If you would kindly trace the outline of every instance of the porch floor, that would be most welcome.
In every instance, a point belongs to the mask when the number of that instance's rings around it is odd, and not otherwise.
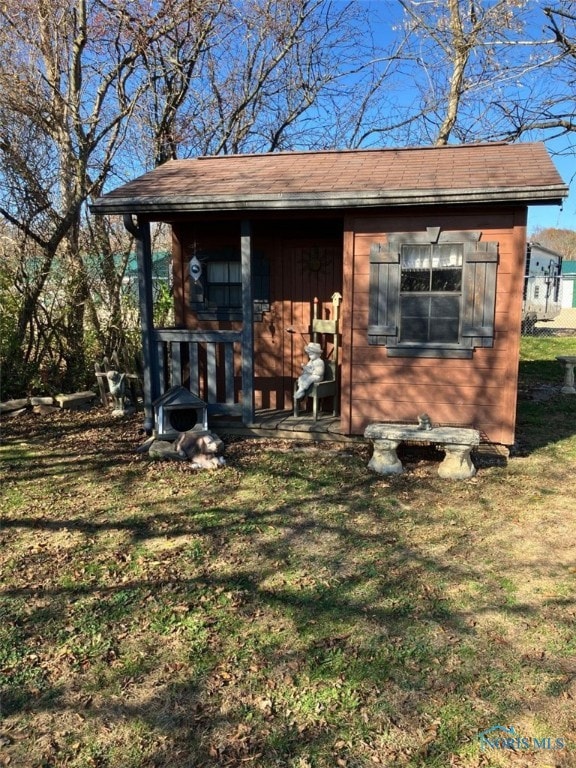
[[[303,414],[295,418],[291,410],[260,409],[256,411],[254,423],[248,426],[242,424],[240,420],[225,416],[210,416],[209,421],[209,427],[218,433],[243,436],[298,440],[305,441],[332,441],[337,442],[362,441],[362,437],[346,435],[341,427],[340,418],[327,414],[320,414],[316,422],[311,414]]]

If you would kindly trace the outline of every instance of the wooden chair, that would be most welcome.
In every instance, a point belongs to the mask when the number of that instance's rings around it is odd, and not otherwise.
[[[339,307],[342,297],[340,293],[334,293],[332,297],[333,311],[331,320],[318,318],[318,299],[314,298],[314,314],[311,328],[313,341],[319,343],[320,335],[333,335],[333,352],[332,359],[324,361],[324,379],[311,385],[304,396],[312,398],[313,418],[317,422],[320,402],[325,397],[333,397],[333,416],[337,417],[339,410],[338,367],[339,345]],[[293,397],[293,415],[296,417],[300,415],[299,406],[300,401]],[[295,395],[298,385],[296,381],[293,389]]]

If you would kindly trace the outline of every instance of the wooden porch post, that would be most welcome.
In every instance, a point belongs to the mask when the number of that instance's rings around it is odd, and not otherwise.
[[[147,433],[151,433],[154,428],[154,420],[153,403],[159,395],[158,388],[158,366],[157,351],[153,336],[153,304],[152,281],[152,255],[150,231],[149,223],[138,218],[138,225],[135,224],[131,215],[127,214],[124,217],[124,224],[126,228],[135,238],[138,271],[138,286],[141,317],[142,350],[143,354],[143,380],[144,402],[144,428]]]
[[[254,423],[254,341],[253,316],[252,281],[252,245],[250,220],[241,220],[241,260],[242,282],[242,305],[243,317],[242,340],[242,421],[245,426]]]

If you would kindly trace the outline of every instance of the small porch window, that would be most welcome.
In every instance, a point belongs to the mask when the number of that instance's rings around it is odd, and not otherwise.
[[[242,320],[242,270],[239,250],[232,248],[223,248],[198,252],[197,257],[202,267],[202,274],[199,280],[190,280],[190,304],[200,320]],[[269,262],[262,253],[255,252],[252,261],[252,272],[254,316],[254,321],[261,321],[263,312],[270,311],[270,275]]]
[[[212,261],[207,264],[206,286],[208,303],[220,309],[240,309],[242,305],[242,292],[241,265],[239,261]]]

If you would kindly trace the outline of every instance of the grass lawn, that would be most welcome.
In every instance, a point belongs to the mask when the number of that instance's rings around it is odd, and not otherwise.
[[[558,394],[563,375],[554,355],[575,352],[576,338],[524,339],[516,449],[506,466],[483,461],[476,477],[463,483],[441,480],[431,455],[407,455],[405,475],[385,478],[367,472],[368,446],[294,446],[286,441],[227,441],[227,468],[196,474],[179,464],[155,463],[133,451],[141,441],[139,416],[120,422],[97,410],[82,415],[24,416],[5,421],[2,431],[0,650],[0,766],[94,768],[198,768],[223,766],[271,768],[541,766],[576,766],[576,502],[576,396]],[[496,725],[515,727],[515,749],[489,749],[477,734]]]

